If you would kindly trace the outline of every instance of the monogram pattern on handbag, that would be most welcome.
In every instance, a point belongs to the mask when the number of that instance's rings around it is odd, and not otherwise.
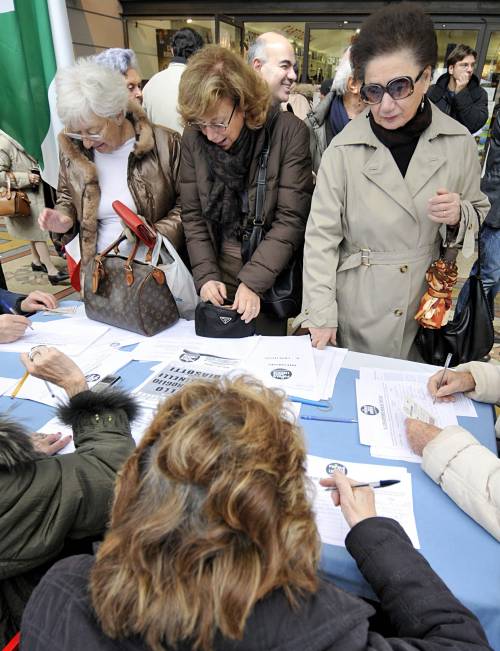
[[[177,307],[162,271],[152,265],[132,260],[138,247],[136,246],[127,260],[121,256],[108,256],[108,252],[121,242],[121,238],[88,264],[85,271],[84,292],[84,300],[86,313],[89,318],[147,336],[152,336],[174,324],[179,318]]]

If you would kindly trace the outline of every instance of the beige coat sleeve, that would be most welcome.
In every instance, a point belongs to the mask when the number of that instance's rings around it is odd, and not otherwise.
[[[312,200],[311,210],[305,233],[302,313],[294,320],[294,327],[337,327],[336,277],[339,258],[339,245],[343,238],[343,227],[342,222],[344,209],[346,176],[341,148],[331,146],[325,151],[318,173],[316,185]]]
[[[475,381],[475,390],[467,393],[467,396],[472,399],[487,403],[495,404],[500,402],[500,366],[475,361],[460,365],[452,370],[465,372],[467,371],[471,373]]]
[[[460,508],[500,541],[500,459],[466,430],[457,426],[451,426],[443,429],[439,435],[424,448],[422,468],[456,503]]]
[[[460,190],[460,218],[459,227],[454,237],[449,238],[448,245],[453,246],[461,243],[464,257],[470,257],[475,251],[475,236],[479,228],[479,223],[484,220],[490,208],[490,203],[487,196],[480,190],[481,170],[477,153],[477,146],[475,140],[471,137],[467,136],[464,148],[464,155],[463,168],[466,172],[463,178],[464,182]],[[447,239],[446,226],[441,231],[443,241]],[[454,191],[451,187],[448,191]]]

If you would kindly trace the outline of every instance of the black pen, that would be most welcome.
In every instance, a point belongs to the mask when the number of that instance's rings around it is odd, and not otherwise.
[[[400,480],[395,480],[389,479],[391,480],[383,480],[372,482],[356,484],[351,486],[351,488],[369,487],[374,488],[381,488],[391,486],[400,483]],[[328,487],[324,489],[327,491],[336,491],[339,489],[336,487]]]
[[[445,362],[442,374],[436,390],[436,393],[433,398],[433,404],[435,404],[437,395],[437,393],[441,387],[444,380],[445,375],[446,371],[448,368],[452,358],[452,353],[448,353]]]

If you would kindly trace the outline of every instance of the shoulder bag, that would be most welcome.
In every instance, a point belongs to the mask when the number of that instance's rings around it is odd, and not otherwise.
[[[177,306],[168,286],[163,271],[148,263],[134,260],[140,241],[136,238],[135,244],[128,258],[118,255],[109,255],[126,237],[122,235],[97,256],[85,267],[84,290],[84,301],[86,314],[91,319],[147,336],[152,336],[174,324],[179,318]]]
[[[481,280],[481,250],[480,237],[478,237],[478,250],[477,273],[469,276],[469,296],[463,310],[444,326],[438,329],[426,328],[420,325],[415,342],[417,347],[425,362],[443,367],[448,353],[452,354],[451,365],[455,366],[461,363],[482,359],[492,350],[494,339],[493,318]]]
[[[27,217],[31,216],[31,212],[30,201],[27,195],[24,191],[11,189],[11,181],[17,185],[16,179],[13,173],[9,171],[6,172],[7,188],[0,188],[0,216],[13,217]]]
[[[261,312],[275,315],[278,319],[286,319],[296,315],[300,312],[302,296],[302,248],[293,255],[293,256],[287,265],[276,278],[272,287],[265,292],[261,299]],[[243,264],[247,263],[265,236],[264,201],[265,197],[267,169],[270,147],[270,142],[274,118],[270,125],[266,128],[264,145],[259,159],[255,211],[255,216],[253,222],[253,228],[243,233],[241,250]]]

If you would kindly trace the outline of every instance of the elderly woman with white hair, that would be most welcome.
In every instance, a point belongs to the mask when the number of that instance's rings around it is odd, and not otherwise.
[[[350,60],[350,46],[344,53],[340,61],[329,92],[314,110],[308,114],[304,121],[310,132],[310,146],[314,174],[318,171],[322,155],[332,140],[348,123],[365,108],[360,96],[360,82],[355,80]]]
[[[183,242],[178,185],[178,172],[180,160],[180,136],[176,132],[150,123],[141,107],[135,102],[129,101],[127,90],[118,72],[99,65],[90,60],[81,59],[75,64],[59,71],[56,76],[57,110],[65,129],[59,136],[60,166],[57,203],[55,209],[44,209],[38,220],[43,229],[65,234],[79,222],[82,270],[97,252],[101,251],[118,238],[123,229],[123,224],[112,208],[112,201],[119,200],[139,215],[160,234],[169,238],[176,248],[180,248]],[[120,245],[120,254],[128,254],[131,246],[128,241]]]
[[[129,98],[136,101],[141,105],[143,101],[142,80],[138,70],[138,64],[136,56],[133,50],[121,48],[109,48],[94,57],[93,60],[97,63],[120,72],[125,78],[126,86],[129,93]]]

